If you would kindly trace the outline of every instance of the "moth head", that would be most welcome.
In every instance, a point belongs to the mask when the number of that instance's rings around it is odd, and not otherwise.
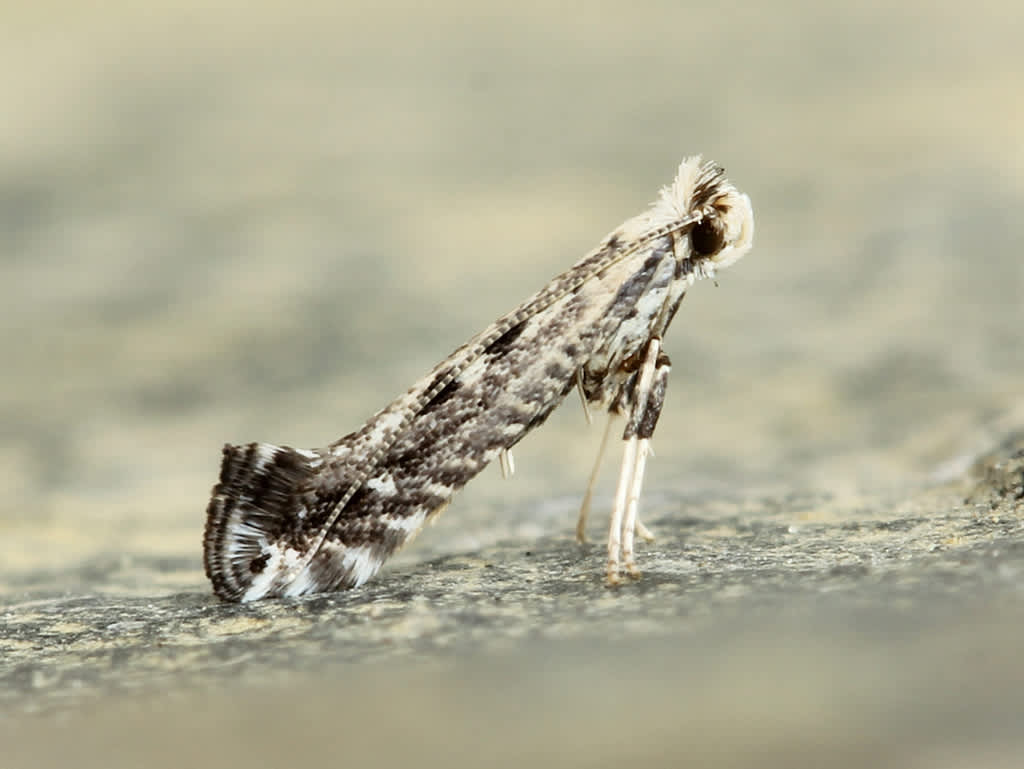
[[[676,236],[676,256],[681,260],[689,260],[697,277],[714,277],[717,270],[730,266],[749,251],[753,243],[754,225],[752,207],[748,196],[739,192],[726,177],[722,168],[710,162],[706,163],[697,155],[683,161],[673,183],[663,189],[651,212],[652,223],[665,222],[688,222],[688,226],[681,229]]]
[[[744,256],[752,248],[754,225],[753,214],[749,197],[738,192],[730,186],[730,190],[717,201],[704,216],[691,227],[688,234],[690,256],[696,271],[704,277],[713,277],[716,270],[730,266]]]

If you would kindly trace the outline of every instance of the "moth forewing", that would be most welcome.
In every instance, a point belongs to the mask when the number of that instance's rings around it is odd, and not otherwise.
[[[649,209],[613,231],[597,247],[528,300],[463,345],[402,396],[373,416],[363,427],[323,449],[303,450],[258,443],[224,448],[220,477],[208,506],[204,543],[204,564],[217,596],[234,601],[310,593],[358,586],[374,575],[384,562],[448,504],[455,493],[498,455],[511,475],[511,448],[549,415],[571,389],[578,389],[585,403],[626,417],[624,458],[608,541],[608,581],[617,583],[623,559],[628,574],[638,574],[633,557],[633,533],[649,534],[638,521],[637,506],[649,441],[662,406],[669,367],[660,343],[689,285],[738,260],[752,245],[753,217],[749,199],[730,184],[719,167],[689,157]]]

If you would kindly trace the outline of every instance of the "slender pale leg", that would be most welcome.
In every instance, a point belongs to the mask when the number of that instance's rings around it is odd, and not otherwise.
[[[623,562],[630,577],[639,576],[634,554],[634,541],[636,532],[645,539],[652,538],[650,532],[639,523],[638,506],[647,457],[650,452],[650,441],[662,408],[670,365],[667,357],[660,353],[660,339],[654,337],[649,343],[632,392],[627,394],[627,422],[623,436],[625,442],[623,458],[609,529],[607,576],[608,584],[613,585],[620,583],[620,573]]]
[[[609,416],[603,433],[598,452],[579,511],[576,529],[576,539],[581,544],[587,542],[585,530],[588,519],[592,501],[593,493],[614,424],[620,415],[614,411],[609,411]],[[635,534],[648,543],[655,541],[655,535],[637,518],[635,522]],[[646,451],[646,456],[654,456],[648,440]]]
[[[514,459],[511,453],[508,449],[502,449],[499,453],[499,462],[503,479],[507,480],[515,473],[515,464]]]
[[[635,460],[638,441],[635,436],[626,440],[619,480],[610,521],[608,543],[607,581],[609,585],[617,585],[620,581],[620,565],[622,525],[628,491],[635,466]]]
[[[637,521],[637,511],[641,490],[649,444],[649,439],[639,439],[637,443],[637,452],[626,505],[626,512],[622,522],[622,557],[627,573],[633,577],[638,577],[640,573],[635,563],[634,548],[634,537]]]
[[[637,513],[647,456],[651,456],[650,442],[663,406],[670,366],[667,356],[661,355],[657,361],[653,382],[649,391],[647,401],[637,428],[638,448],[634,475],[628,498],[626,515],[623,524],[623,557],[626,568],[630,575],[636,577],[640,575],[635,563],[633,548],[633,534],[637,533],[646,538],[652,535],[640,524]]]
[[[593,494],[594,487],[596,483],[612,429],[618,415],[614,411],[610,411],[594,465],[588,481],[585,494],[580,507],[576,530],[576,539],[581,544],[586,541],[585,530]]]

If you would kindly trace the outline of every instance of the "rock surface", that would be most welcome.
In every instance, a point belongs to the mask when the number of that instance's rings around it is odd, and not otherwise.
[[[242,763],[315,761],[330,744],[344,744],[347,759],[401,765],[426,751],[450,766],[473,766],[484,753],[498,766],[514,766],[540,755],[587,767],[631,761],[703,760],[728,765],[798,766],[887,764],[907,754],[927,766],[1005,766],[1023,748],[1024,672],[1018,657],[1024,614],[1024,507],[1005,471],[1020,459],[1017,439],[980,461],[972,494],[986,504],[964,505],[948,487],[896,504],[876,499],[876,509],[841,510],[828,499],[799,498],[677,503],[688,513],[657,519],[658,541],[643,550],[644,578],[615,590],[600,585],[601,548],[550,536],[534,543],[508,542],[395,570],[355,592],[230,606],[194,590],[158,598],[122,597],[119,590],[181,572],[181,581],[202,581],[193,562],[127,557],[87,564],[80,579],[103,587],[90,595],[42,597],[4,605],[0,696],[14,765],[104,765],[103,746],[116,744],[126,765],[172,766],[214,758]],[[166,723],[193,736],[186,746],[154,754],[152,741],[169,740]],[[70,742],[46,740],[54,718],[74,733]]]

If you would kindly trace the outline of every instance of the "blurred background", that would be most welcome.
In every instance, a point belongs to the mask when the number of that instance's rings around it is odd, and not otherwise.
[[[0,596],[15,594],[33,574],[49,573],[54,590],[82,591],[73,568],[103,554],[146,554],[188,564],[166,578],[150,575],[132,589],[141,596],[209,590],[199,564],[204,510],[223,442],[265,441],[319,447],[354,429],[454,348],[574,262],[624,219],[642,210],[688,154],[716,159],[753,201],[757,225],[754,251],[713,284],[698,284],[684,303],[666,340],[674,369],[646,485],[649,496],[823,492],[853,504],[873,493],[902,494],[958,476],[993,437],[1024,423],[1024,265],[1020,213],[1024,208],[1024,9],[1019,2],[687,3],[651,0],[578,6],[526,1],[512,4],[323,2],[43,2],[0,7],[0,443]],[[513,482],[489,467],[405,559],[466,550],[507,537],[568,536],[600,433],[571,401],[519,448]]]
[[[1020,405],[1024,382],[1022,230],[1017,226],[1024,185],[1024,61],[1017,38],[1024,11],[1010,2],[944,3],[594,3],[582,8],[528,2],[482,7],[464,3],[143,3],[123,1],[104,5],[52,2],[4,7],[0,27],[0,82],[6,107],[0,126],[0,484],[0,574],[61,564],[110,548],[198,556],[203,512],[223,443],[256,440],[318,447],[352,430],[467,338],[567,267],[623,219],[643,209],[686,154],[700,153],[721,163],[755,204],[756,249],[719,281],[692,290],[667,339],[674,368],[648,489],[809,488],[841,492],[922,484],[985,441],[991,421]],[[572,403],[521,445],[514,483],[489,469],[444,518],[441,538],[488,536],[484,508],[564,495],[567,524],[599,439]]]

